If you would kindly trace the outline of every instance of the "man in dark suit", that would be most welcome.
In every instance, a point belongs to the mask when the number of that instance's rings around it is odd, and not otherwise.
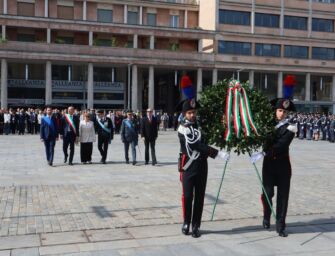
[[[19,114],[18,117],[18,125],[19,135],[24,135],[25,131],[25,128],[27,116],[24,110],[25,109],[21,109]]]
[[[0,135],[2,135],[4,130],[4,110],[0,109]]]
[[[138,128],[135,121],[134,120],[133,113],[130,109],[127,112],[127,118],[122,121],[121,130],[120,128],[121,139],[124,144],[125,154],[126,163],[129,164],[129,146],[131,146],[133,165],[136,165],[136,147],[138,144]]]
[[[60,131],[61,137],[63,141],[64,163],[66,163],[68,158],[68,148],[70,145],[70,148],[69,165],[73,165],[74,147],[74,143],[78,143],[79,133],[79,125],[80,121],[78,116],[74,115],[74,108],[75,107],[71,106],[68,109],[68,113],[65,113],[61,120],[61,124]]]
[[[106,164],[107,153],[108,151],[108,146],[111,141],[113,138],[114,134],[113,125],[111,119],[105,116],[105,114],[103,110],[99,110],[98,112],[98,116],[95,121],[95,128],[98,134],[98,148],[102,158],[100,162],[104,164]]]
[[[42,142],[44,142],[47,160],[48,163],[51,167],[53,163],[54,153],[54,149],[56,142],[57,139],[58,141],[58,129],[56,123],[55,118],[52,114],[52,109],[51,107],[47,107],[46,112],[46,116],[43,116],[41,120],[40,133],[40,138]]]
[[[145,164],[148,164],[149,160],[149,145],[150,143],[152,161],[152,165],[154,165],[157,163],[155,151],[155,142],[158,136],[157,123],[157,119],[153,116],[153,112],[150,108],[148,109],[147,110],[147,115],[142,118],[141,123],[141,137],[144,141],[145,147]]]

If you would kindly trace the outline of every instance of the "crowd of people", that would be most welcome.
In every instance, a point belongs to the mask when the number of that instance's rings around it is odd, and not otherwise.
[[[321,140],[325,141],[327,140],[333,143],[335,142],[335,115],[328,114],[310,113],[298,113],[291,118],[293,123],[297,123],[298,132],[295,136],[302,140],[304,139],[317,141]]]
[[[106,165],[107,154],[109,145],[113,139],[115,134],[120,134],[125,150],[125,162],[129,165],[129,150],[131,148],[132,164],[136,166],[136,147],[138,144],[138,138],[142,137],[145,147],[145,164],[149,164],[149,148],[151,152],[152,165],[156,165],[157,161],[155,151],[155,142],[157,138],[159,130],[165,131],[169,128],[177,127],[178,123],[177,115],[171,117],[165,113],[161,114],[150,109],[144,112],[133,112],[129,110],[117,111],[93,110],[95,109],[78,111],[72,106],[62,110],[48,106],[44,109],[18,109],[0,110],[0,134],[17,134],[22,135],[27,134],[40,134],[40,139],[45,145],[47,162],[51,167],[53,164],[54,148],[57,140],[61,139],[63,143],[64,162],[73,165],[73,159],[76,144],[80,146],[80,159],[83,164],[92,164],[92,159],[93,143],[97,141],[98,149],[101,155],[101,163]]]
[[[30,108],[26,109],[22,108],[12,108],[8,109],[0,109],[0,135],[19,134],[17,135],[32,134],[38,134],[40,131],[40,127],[42,118],[45,114],[45,109],[35,108]],[[173,128],[175,130],[177,130],[178,122],[178,114],[170,115],[166,113],[158,111],[154,114],[157,120],[157,128],[162,131]],[[121,127],[122,121],[127,116],[125,110],[111,110],[106,112],[106,116],[112,119],[113,125],[115,129],[115,133],[119,133]],[[91,114],[93,119],[96,117],[96,109],[79,111],[75,109],[75,115],[79,116],[83,121],[84,115],[87,111]],[[62,115],[68,110],[64,109],[55,108],[53,111],[55,115]],[[133,113],[136,120],[141,118],[144,113],[138,111]]]

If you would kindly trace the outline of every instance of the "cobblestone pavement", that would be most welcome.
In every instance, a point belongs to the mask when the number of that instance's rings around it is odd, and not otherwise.
[[[141,230],[150,227],[155,232],[155,227],[173,227],[179,232],[179,227],[174,225],[181,223],[181,212],[180,201],[181,187],[177,170],[177,156],[179,148],[176,133],[169,131],[160,134],[157,144],[157,157],[159,162],[158,166],[144,165],[144,146],[141,142],[137,166],[124,164],[123,147],[118,134],[110,146],[108,154],[108,165],[99,165],[100,156],[94,144],[93,165],[79,165],[79,147],[76,147],[74,166],[63,165],[62,141],[56,144],[54,167],[50,167],[46,164],[43,145],[37,136],[0,136],[0,252],[7,253],[8,249],[30,247],[31,255],[35,255],[36,248],[44,245],[51,246],[53,240],[70,241],[72,245],[78,243],[92,242],[91,236],[97,236],[96,241],[116,236],[119,244],[124,241],[122,255],[132,255],[131,245],[136,239],[130,240],[128,229]],[[309,220],[327,219],[326,224],[334,223],[335,204],[334,200],[335,188],[335,170],[334,145],[327,142],[318,142],[294,140],[291,150],[291,156],[293,172],[288,217],[288,223],[305,218]],[[215,198],[222,174],[223,164],[220,160],[209,160],[209,174],[203,219],[212,230],[216,223],[243,223],[257,226],[262,214],[260,199],[260,188],[255,171],[247,157],[232,155],[224,181],[219,203],[216,209],[215,222],[209,222]],[[1,247],[11,241],[20,241],[21,238],[33,246]],[[146,252],[142,255],[166,255],[154,250],[150,253]],[[119,255],[120,252],[110,252],[102,255]],[[211,239],[219,234],[205,236]],[[88,255],[101,255],[86,251]],[[175,234],[176,239],[186,239]],[[261,171],[261,162],[256,165]],[[170,256],[175,248],[170,247]],[[329,233],[334,239],[334,231]],[[43,254],[39,248],[36,253]],[[15,255],[21,255],[18,249]],[[264,234],[259,231],[254,234]],[[135,253],[141,255],[141,250]],[[204,240],[204,247],[208,246]],[[192,250],[197,251],[195,246]]]

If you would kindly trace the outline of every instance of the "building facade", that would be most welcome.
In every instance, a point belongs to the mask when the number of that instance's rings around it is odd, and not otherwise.
[[[297,77],[294,99],[299,109],[305,111],[335,111],[335,40],[334,21],[335,1],[289,0],[156,0],[0,0],[0,23],[2,27],[0,45],[1,71],[1,107],[41,105],[47,104],[64,105],[72,104],[78,107],[97,108],[129,108],[140,110],[149,107],[166,111],[171,113],[180,99],[179,82],[182,71],[187,70],[198,92],[221,79],[234,77],[244,81],[249,80],[251,86],[262,91],[270,98],[283,95],[283,80],[287,74],[293,74]]]

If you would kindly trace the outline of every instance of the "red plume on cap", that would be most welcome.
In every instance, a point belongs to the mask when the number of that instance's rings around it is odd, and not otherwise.
[[[297,82],[296,83],[296,79],[294,75],[287,75],[284,80],[284,86],[289,87],[293,87],[295,86]]]
[[[296,79],[294,75],[287,75],[284,80],[284,98],[288,99],[292,99],[294,91],[294,88],[297,82],[296,83]]]

